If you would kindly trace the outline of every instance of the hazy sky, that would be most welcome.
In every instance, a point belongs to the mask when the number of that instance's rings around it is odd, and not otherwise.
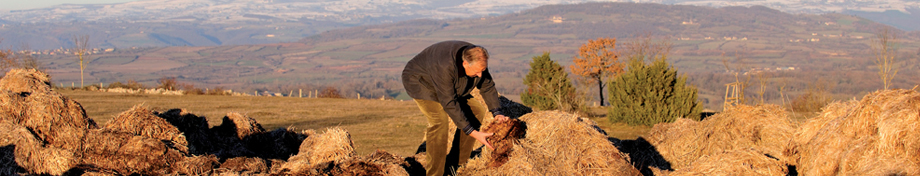
[[[15,10],[28,9],[41,8],[55,5],[66,4],[97,4],[120,3],[124,2],[137,1],[135,0],[0,0],[0,9],[9,10]]]

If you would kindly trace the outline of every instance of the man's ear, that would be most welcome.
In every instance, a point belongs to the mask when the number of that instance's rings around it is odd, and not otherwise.
[[[469,66],[469,62],[468,62],[465,60],[463,60],[462,64],[463,66],[468,67]]]

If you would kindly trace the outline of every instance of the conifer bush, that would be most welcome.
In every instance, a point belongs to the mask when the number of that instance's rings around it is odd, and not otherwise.
[[[697,100],[697,91],[695,87],[687,85],[687,77],[678,75],[676,68],[670,67],[666,61],[666,57],[660,57],[647,64],[641,56],[629,60],[627,71],[612,81],[609,87],[610,105],[607,116],[611,122],[625,122],[630,125],[642,125],[651,126],[657,123],[674,121],[678,118],[700,119],[701,105]]]
[[[559,64],[551,60],[548,51],[541,56],[535,56],[530,64],[531,68],[529,72],[524,79],[524,83],[528,87],[521,95],[523,104],[539,110],[560,110],[572,112],[576,111],[582,108],[581,103],[576,100],[576,91],[563,67]]]

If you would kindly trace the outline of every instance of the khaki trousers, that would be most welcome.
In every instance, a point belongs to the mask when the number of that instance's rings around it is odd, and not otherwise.
[[[448,116],[439,102],[419,99],[414,99],[421,111],[427,118],[428,124],[425,135],[426,141],[426,152],[428,162],[426,168],[426,172],[428,176],[442,176],[445,171],[445,167],[449,146],[448,147],[449,139],[449,123],[452,123],[449,116]],[[458,162],[461,166],[467,162],[477,141],[473,138],[463,133],[458,133],[453,137],[458,138],[459,153]],[[491,115],[487,109],[475,98],[469,98],[468,101],[461,101],[460,104],[465,113],[471,113],[481,122],[487,115]],[[464,127],[457,127],[458,129]]]

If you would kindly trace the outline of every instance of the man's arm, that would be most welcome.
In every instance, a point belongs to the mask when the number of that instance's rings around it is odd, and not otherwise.
[[[507,120],[507,118],[501,111],[501,106],[498,93],[496,89],[491,75],[487,68],[482,74],[481,82],[477,86],[480,90],[480,95],[485,102],[488,109],[492,113],[496,120],[504,121],[501,119]]]

